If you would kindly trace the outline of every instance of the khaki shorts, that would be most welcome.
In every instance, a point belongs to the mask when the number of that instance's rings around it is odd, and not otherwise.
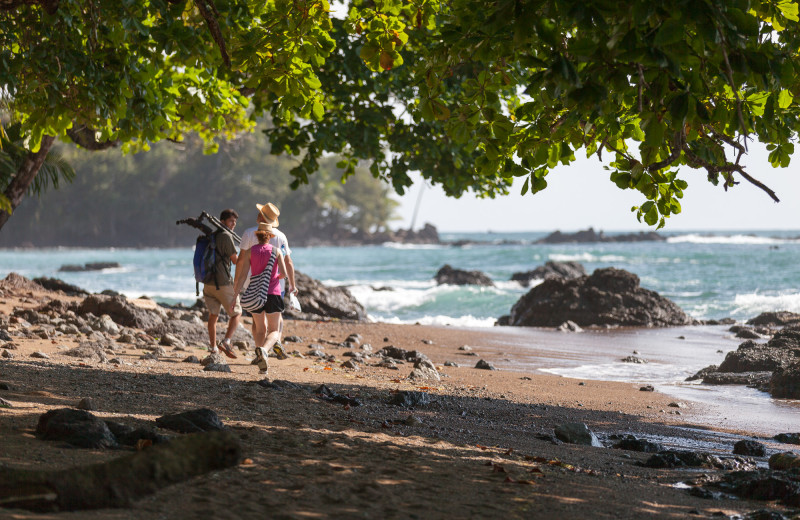
[[[232,285],[220,286],[218,290],[214,284],[204,285],[203,293],[206,305],[211,315],[220,315],[220,307],[224,307],[225,311],[229,314],[230,304],[233,300],[234,289]],[[242,315],[242,310],[238,297],[237,297],[233,315]]]

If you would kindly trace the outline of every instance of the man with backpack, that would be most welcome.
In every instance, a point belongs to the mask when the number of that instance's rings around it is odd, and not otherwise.
[[[209,250],[204,257],[211,258],[212,266],[204,281],[203,293],[206,305],[209,311],[208,328],[210,343],[209,351],[213,353],[218,349],[231,358],[237,358],[230,341],[238,326],[242,312],[238,298],[234,296],[233,283],[233,278],[231,274],[231,265],[237,262],[237,253],[231,233],[221,229],[214,232],[210,237]],[[216,326],[222,306],[230,316],[226,333],[224,339],[217,343]],[[226,228],[232,232],[238,222],[238,213],[232,209],[226,209],[221,212],[219,219]]]

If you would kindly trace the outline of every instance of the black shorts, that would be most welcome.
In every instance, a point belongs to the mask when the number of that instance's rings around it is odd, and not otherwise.
[[[262,314],[262,312],[270,314],[275,313],[281,313],[285,310],[285,306],[284,299],[281,295],[277,295],[269,294],[267,297],[267,301],[265,305],[257,312]]]

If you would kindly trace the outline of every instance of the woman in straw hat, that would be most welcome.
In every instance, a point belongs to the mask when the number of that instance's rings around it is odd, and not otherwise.
[[[284,301],[281,291],[280,280],[287,277],[286,265],[282,253],[268,242],[274,236],[272,225],[261,221],[255,234],[258,241],[257,245],[252,246],[248,260],[248,265],[244,267],[249,269],[254,278],[269,268],[271,256],[275,255],[269,275],[269,286],[265,304],[258,309],[250,311],[253,318],[253,334],[256,347],[256,353],[259,369],[262,374],[266,374],[268,370],[268,352],[272,347],[279,359],[287,359],[280,341],[280,324],[281,314],[285,308]],[[244,277],[235,282],[234,297],[239,295],[244,285]],[[295,289],[290,285],[286,290],[290,292]]]

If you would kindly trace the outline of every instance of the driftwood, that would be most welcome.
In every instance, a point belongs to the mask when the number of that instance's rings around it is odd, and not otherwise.
[[[130,505],[133,501],[155,492],[168,485],[183,481],[195,476],[237,465],[241,458],[241,448],[238,438],[230,432],[213,432],[183,436],[166,443],[152,446],[134,454],[99,464],[54,471],[17,469],[4,467],[0,470],[0,507],[25,509],[33,511],[63,511],[123,507]]]

